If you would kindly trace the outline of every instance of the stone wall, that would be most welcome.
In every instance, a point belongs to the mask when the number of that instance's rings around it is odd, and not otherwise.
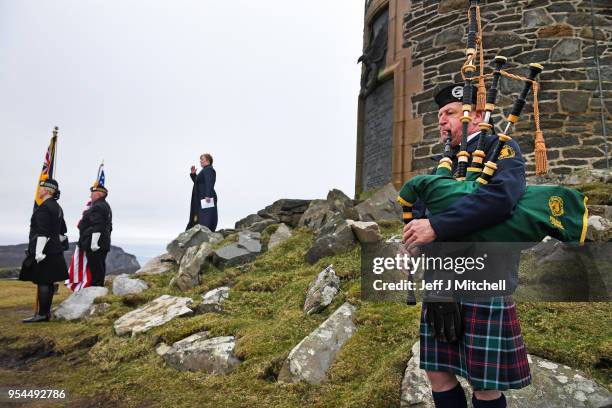
[[[594,0],[596,31],[591,28],[590,0],[518,0],[514,1],[482,0],[481,7],[485,54],[485,63],[489,64],[496,54],[508,57],[507,71],[523,75],[527,72],[526,65],[531,62],[544,64],[545,70],[541,76],[540,117],[548,151],[549,164],[552,172],[565,175],[578,167],[605,168],[604,141],[600,116],[600,102],[597,90],[597,74],[594,61],[594,34],[597,38],[604,94],[604,115],[609,122],[612,112],[612,8],[609,0]],[[420,90],[411,94],[412,114],[423,128],[422,137],[412,145],[411,172],[422,172],[434,164],[428,156],[438,152],[437,108],[431,97],[437,84],[461,80],[459,70],[464,59],[467,12],[467,0],[413,0],[403,19],[403,47],[409,51],[411,68],[420,68],[423,73],[422,79],[418,79]],[[533,112],[529,102],[512,136],[519,142],[528,163],[527,170],[533,173]],[[521,83],[503,78],[497,103],[507,113],[521,87]],[[503,122],[499,110],[496,118]],[[488,64],[486,73],[492,69]]]

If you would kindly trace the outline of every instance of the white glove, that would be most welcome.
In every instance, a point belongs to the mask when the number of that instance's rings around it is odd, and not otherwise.
[[[43,252],[45,246],[49,238],[48,238],[44,236],[38,236],[36,241],[35,254],[35,259],[37,263],[41,262],[42,261],[46,258],[46,256]]]
[[[96,232],[92,234],[91,246],[91,250],[94,252],[95,252],[100,249],[98,242],[101,235],[101,233],[97,232]]]

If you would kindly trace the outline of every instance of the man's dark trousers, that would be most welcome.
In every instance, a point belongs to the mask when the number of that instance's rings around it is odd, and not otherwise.
[[[105,261],[108,253],[109,252],[101,249],[95,252],[91,251],[86,251],[87,261],[91,274],[91,281],[90,286],[104,286],[105,277],[106,271],[106,266]]]

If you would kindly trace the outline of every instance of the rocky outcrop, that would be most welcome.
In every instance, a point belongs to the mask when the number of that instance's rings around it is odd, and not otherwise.
[[[199,247],[204,241],[213,244],[219,242],[223,239],[223,235],[212,232],[206,227],[201,225],[197,225],[180,234],[166,246],[167,251],[170,256],[180,264],[184,254],[189,247],[197,246]]]
[[[346,302],[339,308],[324,322],[320,326],[307,336],[292,350],[282,366],[278,376],[278,381],[285,382],[306,382],[312,384],[318,384],[325,380],[327,371],[334,362],[342,347],[355,332],[356,327],[353,321],[355,312],[355,307]]]
[[[327,224],[322,227],[317,235],[313,244],[306,254],[306,261],[313,264],[323,257],[335,255],[348,251],[355,245],[356,241],[351,227],[347,221],[336,215],[329,220]]]
[[[104,287],[87,287],[76,292],[71,295],[58,306],[54,313],[55,317],[59,319],[70,320],[75,320],[85,317],[89,312],[93,305],[95,298],[106,296],[108,293],[108,289]]]
[[[331,219],[336,214],[345,219],[359,219],[359,215],[355,209],[352,200],[341,191],[333,188],[328,194],[326,200],[312,200],[308,208],[301,217],[298,225],[307,227],[315,231],[317,231]]]
[[[552,362],[532,355],[528,355],[532,377],[532,384],[524,389],[503,391],[505,392],[509,407],[522,408],[549,408],[608,407],[612,402],[612,395],[609,391],[592,380],[586,378],[584,374],[567,366]],[[400,407],[405,408],[415,406],[427,408],[434,407],[433,401],[431,397],[431,389],[425,371],[419,368],[420,353],[418,341],[412,348],[412,356],[407,365],[401,387],[401,396]],[[469,399],[471,395],[471,389],[464,378],[458,377]]]
[[[375,192],[372,196],[355,206],[355,207],[359,214],[361,220],[366,221],[391,220],[401,220],[401,207],[397,202],[398,193],[393,184],[389,183]]]
[[[278,224],[277,220],[271,219],[262,219],[264,220],[255,223],[251,225],[248,229],[249,231],[256,232],[260,233],[264,231],[265,228],[271,225]]]
[[[197,308],[198,313],[207,313],[211,312],[215,313],[219,313],[223,311],[223,303],[229,298],[229,294],[230,288],[226,286],[222,286],[224,287],[219,287],[205,293],[202,297],[203,299],[201,304]]]
[[[340,289],[340,280],[336,275],[332,265],[330,265],[317,275],[317,277],[309,286],[303,309],[305,314],[309,315],[314,313],[318,313],[325,309],[333,300]]]
[[[177,275],[172,278],[170,285],[178,288],[183,291],[187,290],[201,283],[200,272],[207,259],[212,255],[213,251],[212,246],[207,242],[203,242],[198,246],[192,246],[187,249],[182,257]]]
[[[380,229],[377,223],[373,221],[359,221],[347,220],[353,231],[358,241],[362,243],[372,243],[377,242],[383,238],[380,233]]]
[[[167,295],[162,295],[142,307],[127,313],[114,322],[114,330],[117,335],[131,334],[133,336],[138,333],[145,332],[154,327],[160,326],[179,316],[192,314],[192,310],[188,306],[193,302],[191,298],[185,297],[178,297]]]
[[[122,274],[114,278],[112,284],[112,293],[115,295],[124,295],[140,293],[148,288],[146,282],[140,279],[133,279],[128,277],[130,276],[126,274]]]
[[[212,259],[214,265],[220,268],[235,266],[244,264],[250,262],[255,259],[262,249],[261,242],[261,234],[247,230],[239,232],[238,242],[227,245],[214,251]]]
[[[292,235],[291,229],[285,224],[281,223],[276,230],[270,237],[267,247],[270,250],[281,244],[291,237]]]
[[[241,362],[235,355],[235,338],[232,336],[225,336],[212,338],[208,338],[208,332],[203,332],[197,333],[175,343],[170,347],[163,343],[157,347],[156,351],[169,366],[181,371],[202,371],[211,374],[228,374]]]
[[[141,268],[136,258],[136,256],[125,252],[121,247],[112,246],[106,258],[106,271],[107,275],[131,274]],[[74,249],[72,251],[69,255],[70,257],[67,261],[68,263],[72,257],[72,253]],[[68,255],[66,252],[65,255]]]
[[[246,217],[240,220],[235,223],[235,229],[238,230],[242,230],[247,229],[252,225],[256,223],[264,220],[264,218],[257,214],[251,214]]]
[[[137,274],[149,275],[160,274],[174,271],[176,269],[177,265],[176,261],[167,253],[158,256],[151,259],[135,272]]]
[[[272,204],[257,212],[259,213],[256,214],[265,219],[272,219],[280,223],[284,223],[292,227],[297,227],[299,221],[302,215],[306,210],[311,200],[293,199],[281,199],[276,201]]]

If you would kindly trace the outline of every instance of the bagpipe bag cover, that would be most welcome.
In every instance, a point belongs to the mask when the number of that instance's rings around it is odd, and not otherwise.
[[[473,242],[538,242],[548,235],[564,242],[584,242],[586,232],[588,212],[586,206],[587,198],[579,191],[561,186],[549,185],[527,186],[523,195],[517,204],[511,217],[501,223],[483,230],[472,233],[464,237],[460,241]],[[417,175],[404,184],[399,194],[401,198],[409,203],[414,203],[418,197],[432,214],[440,213],[450,206],[457,200],[466,195],[473,193],[481,186],[480,182],[469,180],[459,181],[448,175],[441,175]]]

